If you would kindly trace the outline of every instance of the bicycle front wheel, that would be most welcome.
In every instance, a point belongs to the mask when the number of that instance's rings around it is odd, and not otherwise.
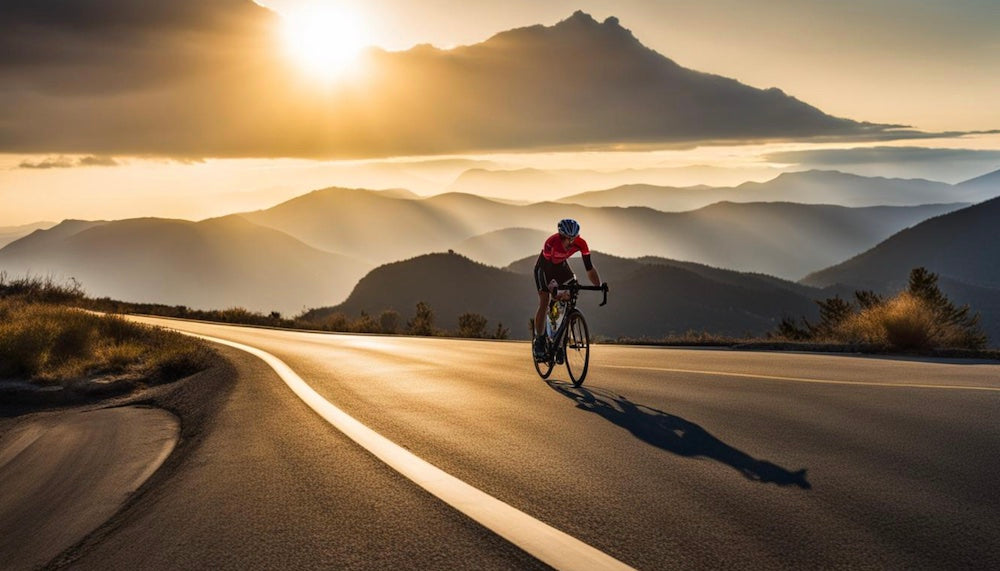
[[[583,314],[578,311],[574,311],[568,315],[567,329],[564,339],[565,364],[574,386],[582,385],[586,376],[589,365],[590,342],[589,329]]]

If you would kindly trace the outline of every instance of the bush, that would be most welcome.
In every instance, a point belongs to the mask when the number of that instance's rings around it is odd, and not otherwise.
[[[787,339],[869,345],[883,350],[927,352],[936,349],[954,349],[983,350],[987,344],[987,337],[980,327],[978,315],[971,315],[969,306],[955,307],[937,286],[937,276],[923,268],[917,268],[911,271],[908,288],[891,298],[885,299],[871,291],[855,292],[856,305],[836,297],[817,302],[820,307],[820,322],[812,324],[803,319],[804,328],[786,317],[779,326],[778,334]]]
[[[486,337],[486,326],[488,321],[486,317],[477,313],[465,312],[458,317],[459,330],[457,334],[461,337],[474,338],[482,338]]]
[[[381,330],[381,325],[370,315],[363,311],[362,310],[360,317],[352,323],[350,329],[352,332],[363,333],[379,333]]]
[[[386,334],[398,334],[401,317],[399,313],[394,310],[384,310],[379,317],[379,324],[380,332]]]

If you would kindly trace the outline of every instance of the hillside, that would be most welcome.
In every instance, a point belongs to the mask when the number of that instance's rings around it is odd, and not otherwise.
[[[541,249],[543,243],[553,233],[540,230],[521,228],[508,228],[487,233],[469,238],[456,245],[452,250],[471,259],[493,266],[501,267],[510,263],[515,258],[511,254],[529,252]]]
[[[806,284],[819,287],[840,283],[877,287],[904,281],[911,267],[923,266],[943,276],[981,287],[1000,288],[1000,197],[988,201],[930,219],[897,233],[869,250],[832,267],[810,274],[801,281]]]
[[[792,280],[863,251],[901,229],[936,215],[956,209],[958,205],[852,208],[824,205],[803,205],[780,203],[716,204],[693,212],[667,213],[645,208],[597,208],[545,202],[527,205],[508,204],[471,195],[451,193],[418,200],[394,198],[364,190],[332,188],[313,192],[272,208],[242,215],[254,223],[282,231],[316,248],[361,258],[374,266],[452,248],[470,238],[506,228],[528,228],[550,234],[559,218],[572,217],[581,222],[584,236],[593,247],[622,257],[657,256],[743,271],[756,271]],[[492,252],[488,261],[507,263],[529,254],[520,243],[511,243],[509,253]]]
[[[42,230],[50,228],[56,225],[54,222],[39,222],[30,224],[6,227],[0,227],[0,249],[8,244],[28,235],[37,230]]]
[[[771,286],[763,280],[717,270],[726,280],[710,279],[693,271],[663,263],[645,263],[595,254],[595,263],[611,286],[609,305],[598,309],[596,296],[583,296],[581,306],[586,312],[594,333],[609,337],[626,335],[659,337],[672,333],[682,334],[690,330],[736,335],[770,332],[785,315],[815,315],[815,305],[810,298],[797,292],[811,290],[793,284]],[[513,338],[528,338],[527,322],[537,306],[529,260],[523,260],[511,266],[529,268],[523,273],[486,266],[456,254],[432,254],[379,267],[362,279],[349,298],[341,305],[312,312],[314,318],[339,312],[355,317],[362,311],[375,315],[385,309],[395,309],[406,319],[412,318],[417,301],[427,301],[435,312],[437,326],[449,329],[457,328],[457,315],[467,311],[480,313],[488,318],[492,326],[499,322],[509,327]],[[581,266],[576,273],[583,275]]]
[[[305,307],[341,301],[369,266],[349,258],[315,250],[280,232],[254,225],[236,216],[197,222],[149,218],[100,223],[67,221],[49,230],[38,231],[0,250],[0,269],[13,276],[29,272],[35,275],[51,275],[58,279],[72,277],[81,282],[89,295],[97,297],[107,296],[127,301],[185,305],[195,308],[225,308],[239,306],[254,310],[294,313]]]

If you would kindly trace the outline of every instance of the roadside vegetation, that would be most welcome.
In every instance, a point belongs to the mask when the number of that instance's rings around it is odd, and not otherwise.
[[[207,368],[214,354],[206,344],[181,334],[132,322],[118,315],[101,315],[81,309],[87,301],[79,284],[73,281],[67,285],[54,283],[51,279],[29,278],[10,280],[0,273],[0,380],[37,386],[66,389],[79,395],[119,394],[139,387],[173,381]]]
[[[803,318],[798,322],[787,318],[782,321],[775,337],[793,341],[838,344],[876,352],[930,353],[936,351],[956,351],[983,352],[987,346],[987,337],[980,325],[978,314],[973,314],[968,306],[957,307],[942,293],[937,284],[938,276],[924,268],[915,268],[910,273],[908,287],[890,298],[871,291],[856,291],[853,301],[836,297],[819,301],[820,320],[813,324]]]
[[[405,320],[397,310],[389,309],[373,314],[362,311],[359,316],[353,317],[339,312],[331,313],[318,310],[311,310],[293,318],[286,318],[277,312],[266,313],[255,312],[242,308],[231,308],[223,310],[196,310],[181,306],[171,306],[159,304],[145,304],[122,302],[104,298],[85,301],[86,308],[111,313],[132,313],[245,325],[350,333],[399,334],[423,336],[445,336],[488,339],[509,339],[509,329],[501,323],[491,326],[487,318],[479,313],[466,312],[458,316],[458,329],[452,330],[437,327],[435,310],[427,302],[417,302],[412,319]]]
[[[133,313],[246,325],[349,333],[394,334],[491,339],[509,339],[509,329],[499,322],[494,327],[482,314],[467,312],[457,316],[457,329],[438,328],[434,309],[427,302],[418,302],[409,320],[393,308],[356,316],[316,309],[288,319],[277,312],[259,313],[236,307],[223,310],[197,310],[184,307],[87,298],[80,284],[71,280],[67,286],[36,278],[10,281],[0,274],[0,378],[22,377],[44,382],[61,382],[91,376],[134,376],[157,382],[193,372],[204,365],[206,348],[189,337],[128,322],[115,314]],[[633,337],[606,338],[596,331],[595,341],[602,343],[845,352],[896,353],[948,356],[1000,358],[999,351],[987,350],[988,340],[969,306],[956,307],[937,287],[938,276],[921,267],[911,271],[908,288],[891,297],[868,291],[857,291],[852,301],[836,297],[815,302],[819,305],[819,320],[783,318],[776,330],[763,336],[734,337],[696,330],[657,338]],[[101,316],[80,311],[72,306],[111,314]]]

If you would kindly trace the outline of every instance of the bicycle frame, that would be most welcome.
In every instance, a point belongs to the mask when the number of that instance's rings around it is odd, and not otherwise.
[[[553,337],[551,339],[551,345],[548,349],[549,354],[546,355],[546,361],[555,359],[555,352],[562,346],[568,327],[570,321],[569,316],[576,308],[577,299],[580,291],[603,291],[603,299],[599,306],[604,306],[607,302],[608,289],[606,284],[599,286],[584,286],[575,281],[566,284],[557,286],[551,296],[549,304],[549,313],[555,303],[564,303],[561,322]],[[561,300],[557,299],[557,292],[561,290],[567,291],[571,294],[568,300]]]

